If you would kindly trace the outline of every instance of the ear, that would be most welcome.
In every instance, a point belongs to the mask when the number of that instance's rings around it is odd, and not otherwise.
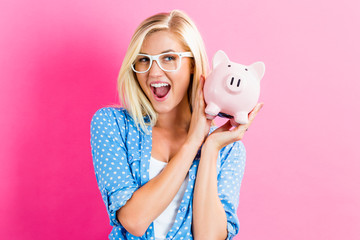
[[[220,50],[216,52],[213,58],[213,69],[217,66],[222,63],[226,63],[230,62],[230,61],[226,54],[221,50]]]
[[[259,80],[259,81],[263,78],[265,71],[265,64],[262,62],[256,62],[249,66],[252,71],[256,74]]]

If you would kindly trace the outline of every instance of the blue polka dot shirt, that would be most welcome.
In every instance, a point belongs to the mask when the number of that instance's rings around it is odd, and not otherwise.
[[[149,168],[152,145],[152,141],[151,126],[148,127],[149,133],[146,133],[138,128],[131,117],[125,109],[121,108],[106,107],[99,110],[95,113],[91,121],[91,144],[94,168],[97,182],[110,219],[110,224],[114,227],[109,235],[109,239],[125,239],[143,240],[146,239],[155,240],[153,222],[142,237],[137,237],[127,232],[116,217],[116,211],[126,204],[134,192],[149,181]],[[239,201],[240,187],[244,171],[245,163],[245,149],[243,144],[239,141],[225,147],[218,153],[217,165],[218,195],[226,213],[228,234],[227,239],[231,239],[239,232],[239,221],[236,213]],[[182,200],[174,223],[171,229],[168,233],[166,239],[181,240],[193,239],[191,230],[192,216],[192,208],[193,192],[200,155],[200,150],[189,170],[189,180],[186,191]]]

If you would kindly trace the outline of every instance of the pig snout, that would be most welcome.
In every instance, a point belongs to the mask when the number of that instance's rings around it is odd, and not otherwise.
[[[245,82],[243,81],[244,77],[240,75],[229,75],[226,79],[226,85],[227,89],[231,92],[236,92],[234,93],[240,92],[243,88]]]

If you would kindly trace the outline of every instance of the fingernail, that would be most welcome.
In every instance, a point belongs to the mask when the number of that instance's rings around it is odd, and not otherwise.
[[[264,103],[260,103],[259,110],[264,106]]]

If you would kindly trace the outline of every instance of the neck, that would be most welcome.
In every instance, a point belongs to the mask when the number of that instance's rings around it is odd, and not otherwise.
[[[188,104],[186,100],[186,103],[184,107],[179,107],[175,108],[171,111],[166,113],[159,113],[158,116],[157,123],[156,121],[155,127],[171,130],[178,129],[186,129],[186,132],[187,131],[190,125],[191,117],[191,113],[189,104]]]

